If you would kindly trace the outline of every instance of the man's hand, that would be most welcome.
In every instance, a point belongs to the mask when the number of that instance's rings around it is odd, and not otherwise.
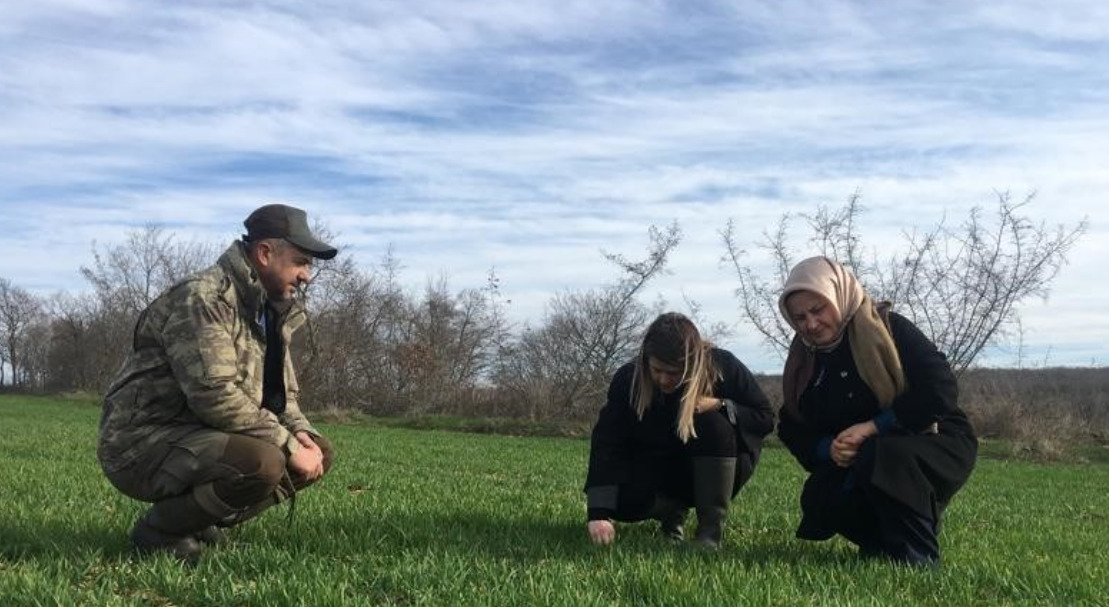
[[[832,441],[830,449],[830,455],[834,463],[841,467],[849,467],[854,461],[860,448],[865,440],[879,432],[873,421],[866,421],[849,427],[840,432]]]
[[[294,434],[300,445],[298,450],[289,457],[288,464],[293,472],[309,481],[313,481],[323,476],[323,456],[322,451],[308,432],[300,431]]]
[[[588,530],[590,537],[595,544],[600,545],[608,545],[613,543],[616,534],[614,524],[609,520],[596,520],[588,522]]]

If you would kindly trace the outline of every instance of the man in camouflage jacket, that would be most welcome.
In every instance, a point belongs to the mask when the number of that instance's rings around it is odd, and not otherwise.
[[[161,294],[138,318],[128,359],[105,396],[97,455],[111,484],[130,497],[154,503],[132,529],[131,541],[139,552],[165,551],[187,561],[198,557],[204,544],[219,539],[218,527],[240,523],[319,479],[331,465],[332,447],[299,410],[297,384],[287,346],[294,331],[306,320],[306,312],[294,294],[309,281],[313,259],[332,259],[337,251],[311,234],[304,211],[283,205],[265,205],[246,219],[247,234],[228,248],[215,265],[185,279]]]

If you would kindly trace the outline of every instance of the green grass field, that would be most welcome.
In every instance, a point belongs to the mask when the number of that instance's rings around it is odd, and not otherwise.
[[[734,504],[724,550],[706,554],[658,538],[653,523],[619,526],[617,544],[604,550],[590,545],[585,533],[582,485],[588,444],[578,439],[522,438],[376,427],[322,426],[340,452],[335,469],[324,481],[301,495],[292,524],[282,506],[232,532],[230,542],[208,551],[197,566],[188,568],[163,557],[139,559],[130,555],[126,533],[144,505],[119,495],[101,475],[94,454],[98,410],[94,406],[44,398],[2,396],[0,404],[0,606],[29,605],[576,605],[1109,605],[1109,467],[982,460],[972,480],[949,509],[941,539],[945,561],[939,570],[917,570],[857,559],[846,542],[806,543],[793,538],[802,473],[783,449],[769,449],[755,477]]]

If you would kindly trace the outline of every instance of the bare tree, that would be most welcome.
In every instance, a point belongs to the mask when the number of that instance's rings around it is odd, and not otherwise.
[[[309,299],[310,313],[307,328],[294,335],[293,353],[297,360],[298,379],[307,406],[323,404],[337,408],[371,410],[380,391],[377,386],[381,375],[382,345],[377,338],[382,309],[385,304],[380,284],[373,274],[359,270],[351,259],[344,258],[331,266],[318,282],[313,282]]]
[[[1073,226],[1048,227],[1018,213],[1033,200],[1033,194],[1015,204],[1008,193],[998,193],[995,219],[987,220],[980,206],[971,209],[967,220],[957,228],[949,228],[944,221],[925,231],[914,230],[903,234],[907,250],[889,255],[883,263],[875,252],[868,260],[863,255],[857,220],[864,210],[857,190],[841,209],[831,210],[821,207],[816,214],[804,217],[810,230],[809,244],[816,245],[816,252],[835,259],[852,269],[875,298],[890,300],[946,352],[956,372],[962,374],[985,348],[1006,337],[1008,328],[1020,325],[1017,305],[1031,297],[1043,297],[1088,224],[1085,219]],[[780,355],[787,350],[793,332],[778,313],[777,296],[795,260],[790,245],[790,216],[785,215],[773,233],[766,232],[757,246],[769,255],[773,271],[769,277],[760,276],[745,260],[747,253],[738,246],[734,223],[730,222],[721,234],[725,249],[724,262],[732,267],[738,280],[737,295],[743,316]]]
[[[80,272],[97,292],[104,304],[136,316],[163,291],[184,277],[205,267],[215,261],[217,250],[214,245],[195,241],[175,242],[175,233],[167,233],[162,226],[147,223],[143,228],[130,231],[124,244],[108,245],[100,249],[94,241],[92,248],[94,263],[92,267],[82,266]]]
[[[580,417],[601,400],[609,378],[619,365],[629,358],[647,321],[650,312],[636,298],[651,279],[664,272],[669,255],[681,240],[681,228],[675,223],[662,230],[652,226],[649,231],[649,243],[646,258],[633,261],[619,255],[603,252],[603,256],[622,270],[619,280],[605,287],[577,292],[565,292],[555,296],[550,303],[543,325],[535,329],[525,327],[519,338],[502,349],[496,380],[500,387],[510,393],[513,398],[530,404],[530,414],[533,418],[549,414]]]
[[[771,258],[773,271],[769,278],[760,274],[751,266],[744,263],[747,252],[738,245],[734,220],[729,219],[721,234],[726,253],[721,261],[731,265],[738,280],[738,285],[734,292],[740,306],[741,317],[752,325],[770,347],[781,354],[787,351],[792,337],[792,330],[778,312],[777,301],[780,290],[795,262],[787,242],[791,217],[786,213],[780,219],[774,232],[764,231],[758,247],[768,252]]]
[[[690,319],[698,328],[703,338],[711,343],[718,344],[734,336],[735,330],[724,321],[713,321],[706,317],[701,303],[691,298],[683,290],[682,299],[687,314]]]
[[[404,350],[404,359],[410,380],[408,390],[413,403],[407,408],[411,413],[437,412],[453,412],[460,402],[472,400],[474,391],[494,360],[498,338],[503,332],[500,319],[494,315],[485,292],[477,289],[465,289],[452,295],[445,276],[427,284],[422,301],[410,309],[411,330],[406,341],[399,344]]]
[[[34,295],[22,288],[14,285],[8,279],[0,278],[0,346],[3,350],[4,356],[12,371],[12,385],[23,386],[27,378],[25,350],[29,348],[29,331],[38,318],[41,310],[41,303]]]
[[[38,391],[45,391],[49,385],[51,376],[49,364],[49,359],[51,335],[51,326],[49,318],[39,312],[31,324],[27,327],[22,350],[22,366],[24,386],[30,389]]]
[[[88,321],[88,328],[95,339],[85,342],[91,346],[84,354],[91,357],[102,357],[99,362],[81,362],[87,368],[99,367],[95,379],[98,385],[86,387],[96,391],[102,390],[126,353],[132,331],[139,314],[161,293],[178,281],[216,261],[218,249],[216,245],[195,241],[178,242],[174,234],[155,224],[147,224],[141,228],[128,232],[124,243],[99,246],[94,242],[92,246],[93,265],[80,267],[80,272],[92,287],[96,301],[95,314]]]
[[[112,349],[120,341],[109,334],[118,323],[100,313],[99,303],[95,295],[84,293],[74,295],[64,292],[60,292],[45,301],[46,313],[50,319],[49,346],[46,354],[48,371],[47,388],[54,390],[73,390],[98,391],[108,384],[122,353]]]
[[[353,408],[376,414],[454,413],[472,409],[473,402],[486,381],[499,344],[503,342],[508,328],[497,297],[498,281],[491,271],[488,288],[452,291],[445,276],[429,280],[421,294],[410,294],[400,285],[401,264],[389,247],[379,264],[364,273],[348,259],[331,267],[312,288],[312,339],[317,345],[302,352],[301,387],[309,401],[339,408]]]
[[[4,341],[0,340],[0,387],[4,386],[7,382],[7,367],[9,363],[10,356],[8,352],[7,347]]]

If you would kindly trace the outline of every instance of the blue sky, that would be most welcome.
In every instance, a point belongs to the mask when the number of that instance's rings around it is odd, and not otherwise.
[[[444,273],[455,288],[481,286],[490,267],[496,268],[515,321],[538,320],[549,297],[561,289],[592,287],[614,276],[599,249],[637,256],[645,244],[647,226],[679,221],[686,237],[672,260],[673,274],[655,284],[644,300],[698,301],[708,318],[736,325],[725,344],[757,370],[776,371],[781,364],[739,320],[718,231],[732,217],[742,238],[752,243],[785,212],[804,213],[862,192],[866,241],[884,254],[904,230],[962,216],[971,204],[990,206],[996,191],[1038,195],[1028,214],[1051,225],[1090,218],[1090,226],[1048,298],[1022,307],[1029,358],[1055,365],[1108,365],[1109,320],[1099,309],[1109,295],[1102,266],[1109,257],[1109,70],[1109,6],[1086,1],[1024,2],[730,2],[530,0],[440,1],[236,1],[38,0],[0,4],[0,277],[41,294],[85,288],[77,269],[90,261],[90,243],[122,242],[127,230],[153,220],[186,237],[222,242],[236,237],[241,219],[260,203],[284,201],[307,209],[341,234],[344,250],[368,268],[391,243],[414,289]],[[995,349],[986,361],[1010,365],[1016,353]]]

